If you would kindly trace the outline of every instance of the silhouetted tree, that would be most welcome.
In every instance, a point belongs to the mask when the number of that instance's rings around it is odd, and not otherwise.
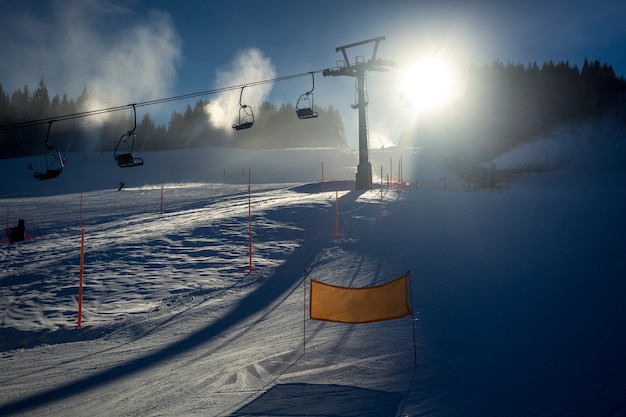
[[[50,102],[48,90],[42,77],[39,83],[37,88],[33,92],[30,102],[30,110],[32,115],[36,118],[43,118],[52,116],[50,109]]]
[[[401,144],[409,144],[418,141],[440,151],[457,166],[467,159],[489,159],[560,123],[594,117],[610,112],[626,115],[626,81],[622,75],[618,77],[611,65],[586,58],[580,69],[566,61],[522,64],[518,63],[495,61],[490,64],[470,65],[465,70],[466,87],[464,96],[450,105],[448,111],[421,119],[418,130],[402,133]],[[137,127],[137,146],[146,150],[162,150],[200,146],[225,146],[258,148],[345,147],[344,126],[339,112],[331,106],[327,109],[316,107],[318,119],[302,120],[297,118],[293,103],[284,103],[279,106],[267,101],[255,108],[255,125],[249,130],[237,132],[217,128],[211,124],[209,115],[205,110],[209,100],[199,100],[193,105],[188,103],[183,112],[173,111],[168,124],[157,126],[148,112],[144,113]],[[32,94],[28,84],[8,95],[0,83],[0,124],[6,125],[64,115],[72,115],[89,110],[94,97],[86,85],[76,100],[57,95],[50,99],[43,77]],[[102,126],[88,122],[83,118],[56,122],[53,127],[54,136],[63,149],[80,150],[87,149],[112,150],[122,134],[128,131],[134,122],[132,113],[113,112]],[[16,157],[41,152],[47,126],[43,124],[34,127],[0,130],[0,158]]]
[[[465,159],[477,162],[488,160],[517,145],[533,138],[556,125],[593,117],[612,112],[626,114],[626,82],[623,77],[618,77],[610,65],[585,59],[581,70],[566,61],[557,62],[549,61],[540,66],[535,61],[525,65],[494,61],[491,65],[469,66],[465,73],[467,86],[464,97],[449,106],[448,111],[440,115],[429,116],[420,121],[419,130],[404,134],[402,138],[404,144],[412,143],[417,140],[433,149],[438,149],[454,166],[462,166]]]

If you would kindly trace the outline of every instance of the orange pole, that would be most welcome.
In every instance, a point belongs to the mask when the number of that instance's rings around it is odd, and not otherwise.
[[[305,289],[301,292],[304,294],[304,302],[302,312],[302,343],[304,346],[304,353],[306,353],[306,268],[304,271],[304,282],[302,286]]]
[[[84,258],[84,245],[85,231],[83,227],[81,230],[81,238],[80,261],[79,284],[78,309],[78,315],[77,328],[81,329],[82,323],[82,306],[83,284],[83,280]]]
[[[160,214],[163,214],[163,195],[164,189],[162,184],[161,190],[160,207]]]
[[[249,273],[253,273],[252,260],[252,243],[251,220],[251,195],[250,197],[251,189],[251,172],[249,169],[248,195],[248,213],[249,225],[248,229],[249,233]]]

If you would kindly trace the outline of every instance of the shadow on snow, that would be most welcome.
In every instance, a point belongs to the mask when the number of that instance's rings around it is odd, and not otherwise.
[[[233,310],[223,317],[196,332],[153,353],[134,359],[85,378],[39,393],[0,406],[0,415],[7,415],[35,408],[76,396],[99,387],[112,383],[144,370],[159,366],[160,363],[173,359],[185,352],[199,347],[222,334],[246,319],[262,311],[274,301],[294,291],[302,282],[302,273],[314,260],[317,255],[328,243],[330,232],[327,239],[317,233],[310,238],[303,239],[301,245],[254,291],[240,300]],[[301,207],[296,225],[302,226],[305,231],[314,231],[327,228],[329,217],[328,209]],[[345,390],[349,400],[345,403],[354,406],[355,402],[365,403],[366,391],[355,388],[334,388],[330,387],[322,388],[313,386],[308,388],[314,397],[329,395],[334,391]],[[279,388],[270,395],[285,395],[285,389],[293,389],[293,385],[286,388]],[[357,192],[351,192],[347,196],[350,202],[355,201]],[[263,402],[258,403],[254,401],[250,407],[263,407]],[[387,403],[398,401],[385,396]],[[377,392],[367,391],[368,396]],[[378,394],[388,396],[393,394]]]
[[[276,385],[253,401],[232,413],[231,416],[291,416],[360,417],[368,415],[380,417],[396,415],[397,410],[402,398],[401,394],[348,386],[319,384],[303,384],[280,384]]]

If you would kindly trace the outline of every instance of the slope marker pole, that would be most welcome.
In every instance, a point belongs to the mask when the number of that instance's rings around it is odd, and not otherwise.
[[[303,289],[303,349],[304,349],[303,353],[306,353],[306,298],[307,276],[307,271],[305,268],[304,272]]]
[[[84,259],[84,248],[85,230],[83,227],[81,230],[81,238],[80,261],[79,283],[78,306],[78,312],[77,327],[79,330],[82,326],[82,309],[83,287],[83,281]]]
[[[248,183],[248,223],[249,245],[249,271],[250,275],[253,271],[252,260],[252,242],[251,219],[251,172],[249,168]]]
[[[163,200],[164,188],[163,184],[161,188],[160,203],[160,213],[162,216],[163,212]]]

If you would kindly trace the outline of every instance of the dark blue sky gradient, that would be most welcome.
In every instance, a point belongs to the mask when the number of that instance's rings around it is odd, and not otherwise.
[[[442,55],[458,69],[470,63],[485,64],[495,60],[518,63],[565,61],[580,68],[585,58],[611,64],[618,75],[626,75],[626,3],[612,0],[584,1],[537,1],[513,2],[485,1],[317,0],[313,2],[273,0],[266,1],[142,0],[123,1],[69,0],[15,2],[0,0],[0,83],[9,94],[27,84],[33,89],[43,76],[51,95],[67,93],[70,98],[76,98],[84,87],[120,84],[115,105],[196,92],[219,87],[216,74],[227,69],[238,52],[256,48],[268,59],[278,77],[333,67],[342,56],[334,51],[339,46],[383,35],[387,38],[380,46],[378,56],[408,64],[424,53]],[[317,104],[339,108],[348,124],[352,124],[353,82],[344,77],[324,78],[320,74],[316,80]],[[309,88],[309,80],[299,79],[274,85],[266,98],[276,103],[295,101],[300,93]],[[380,79],[380,87],[389,91],[389,101],[399,96],[389,83],[391,75],[378,73],[371,76],[372,96],[379,94],[375,89]],[[167,122],[172,109],[184,110],[185,102],[161,109],[149,109],[158,122]],[[158,42],[137,42],[144,36],[163,38]],[[100,88],[114,92],[116,86]]]
[[[626,3],[611,0],[589,1],[533,1],[517,2],[477,1],[319,0],[312,2],[298,2],[281,0],[257,1],[219,1],[187,0],[174,2],[165,0],[120,2],[114,1],[93,2],[101,5],[88,15],[90,27],[106,36],[118,33],[124,28],[139,22],[154,9],[170,14],[175,30],[182,40],[183,62],[179,69],[177,84],[184,90],[202,89],[202,80],[211,76],[214,69],[229,62],[236,50],[255,46],[273,61],[281,75],[333,66],[339,57],[334,47],[382,35],[388,36],[385,44],[381,46],[380,55],[390,59],[403,60],[416,48],[440,48],[453,43],[460,46],[460,62],[488,63],[496,59],[523,63],[567,60],[580,66],[585,57],[611,63],[618,74],[626,74]],[[57,25],[53,16],[61,10],[69,11],[77,1],[73,0],[57,2],[27,0],[19,3],[2,0],[0,6],[3,21],[28,13],[31,24]],[[36,75],[36,80],[24,79],[18,82],[13,74],[8,74],[8,65],[2,65],[1,81],[9,91],[27,82],[36,83],[43,74]],[[29,76],[28,70],[19,70],[20,56],[13,56],[14,70]],[[3,27],[2,39],[12,38],[11,28]],[[28,39],[21,39],[24,48],[28,48]],[[32,37],[36,39],[37,31],[32,30]],[[119,13],[104,13],[117,9]]]

